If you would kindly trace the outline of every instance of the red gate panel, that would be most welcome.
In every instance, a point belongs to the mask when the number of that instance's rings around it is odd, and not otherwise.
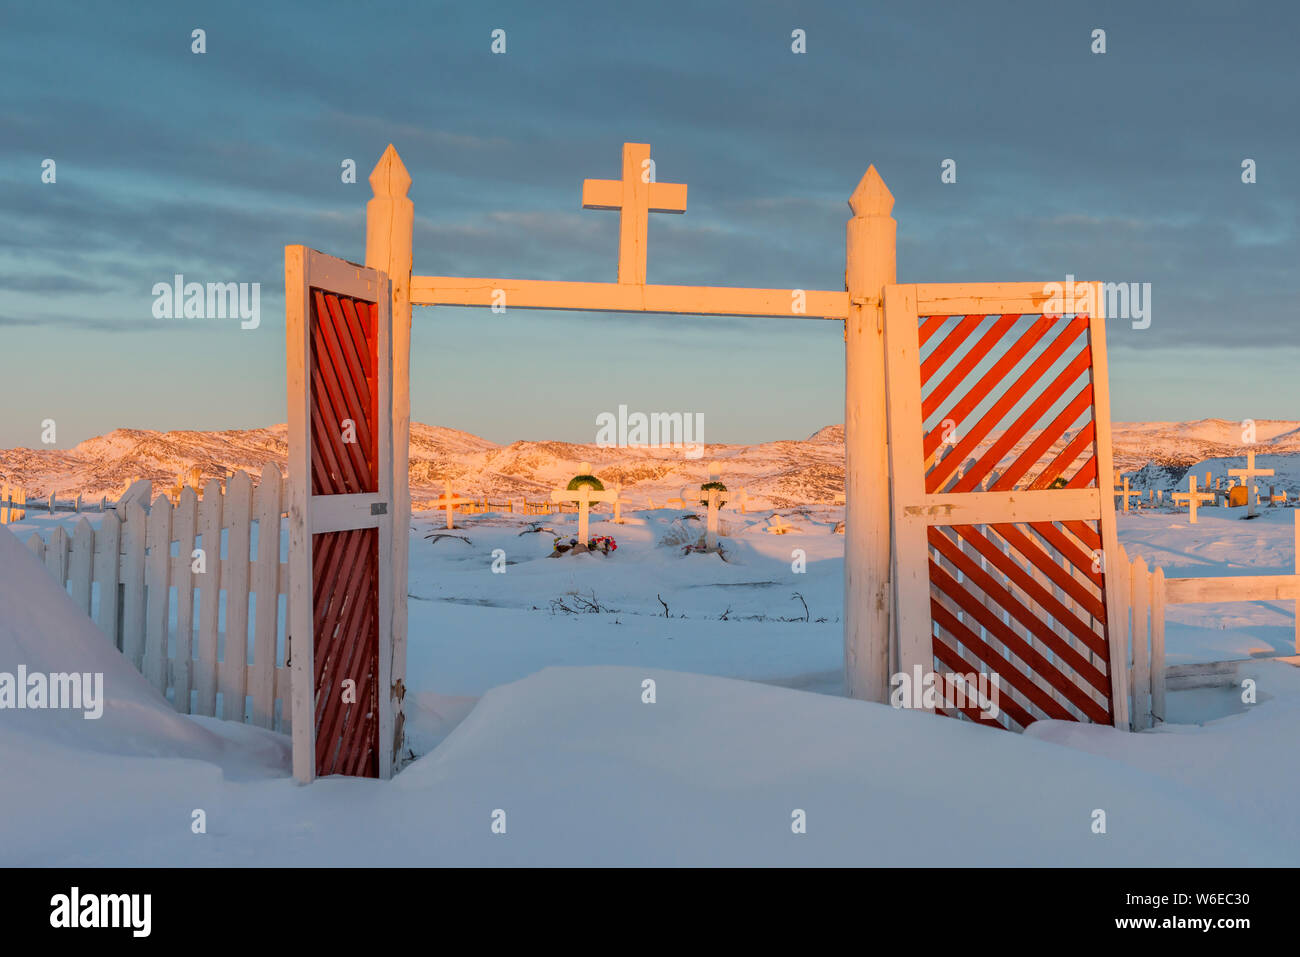
[[[898,648],[903,665],[919,663],[936,674],[940,710],[1016,730],[1042,718],[1114,723],[1112,657],[1103,539],[1114,534],[1103,518],[1112,501],[1098,487],[1099,463],[1110,460],[1108,409],[1098,412],[1095,342],[1101,326],[1086,315],[1060,316],[1014,311],[926,315],[913,286],[887,299],[890,384],[891,471],[895,476],[897,546],[894,572],[899,605]],[[1000,699],[997,719],[982,718],[970,701],[943,699],[944,674],[997,675]]]
[[[299,247],[286,249],[286,306],[290,407],[290,639],[311,635],[307,652],[295,641],[292,663],[295,776],[304,781],[319,775],[388,776],[392,766],[391,741],[394,729],[394,701],[390,678],[392,645],[391,526],[391,340],[389,329],[391,285],[383,273]]]

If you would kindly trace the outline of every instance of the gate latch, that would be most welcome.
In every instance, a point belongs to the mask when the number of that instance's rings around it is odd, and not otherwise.
[[[387,502],[378,502],[370,504],[370,515],[383,515],[387,514]]]

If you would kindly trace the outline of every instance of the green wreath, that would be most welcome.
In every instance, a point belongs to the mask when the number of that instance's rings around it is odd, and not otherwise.
[[[712,490],[716,490],[720,492],[727,492],[727,487],[723,483],[716,481],[711,481],[704,484],[700,487],[701,492],[707,493]],[[700,505],[707,507],[708,501],[707,497],[700,501]]]
[[[605,491],[603,483],[593,475],[585,474],[576,476],[567,484],[567,491],[577,491],[585,485],[596,491]]]

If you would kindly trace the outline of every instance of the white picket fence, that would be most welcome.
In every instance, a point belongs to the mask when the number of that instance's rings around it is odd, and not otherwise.
[[[287,619],[279,598],[288,591],[288,563],[281,560],[284,483],[276,465],[267,465],[256,488],[242,470],[227,481],[224,495],[218,478],[206,484],[201,503],[193,488],[185,488],[174,506],[161,494],[147,510],[139,501],[130,501],[116,511],[107,511],[96,529],[83,517],[70,536],[59,526],[46,541],[34,533],[26,542],[54,577],[135,667],[182,712],[211,716],[221,717],[289,732],[290,718]]]
[[[1295,570],[1293,574],[1253,576],[1166,578],[1161,567],[1150,568],[1140,556],[1131,562],[1121,547],[1122,590],[1128,612],[1123,659],[1126,666],[1130,726],[1134,731],[1153,727],[1156,720],[1165,721],[1167,691],[1234,684],[1239,666],[1252,659],[1219,661],[1173,666],[1165,665],[1165,607],[1176,604],[1297,600],[1294,652],[1300,656],[1300,511],[1295,512]]]

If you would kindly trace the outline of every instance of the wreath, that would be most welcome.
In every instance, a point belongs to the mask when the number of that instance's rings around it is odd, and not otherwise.
[[[567,484],[567,491],[577,491],[585,485],[595,491],[605,491],[603,483],[593,475],[584,474],[576,476]]]
[[[720,492],[727,492],[727,487],[722,482],[716,481],[711,481],[704,484],[700,487],[701,492],[706,493],[712,490],[716,490]],[[700,506],[708,506],[708,496],[700,500]]]

